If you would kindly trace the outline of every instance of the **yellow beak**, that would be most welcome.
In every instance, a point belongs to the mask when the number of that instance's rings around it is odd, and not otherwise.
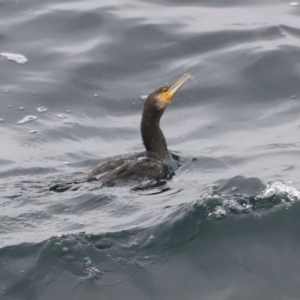
[[[189,73],[185,73],[177,82],[170,86],[168,91],[164,93],[163,94],[163,99],[168,102],[171,102],[174,97],[179,90],[188,79],[192,77]]]

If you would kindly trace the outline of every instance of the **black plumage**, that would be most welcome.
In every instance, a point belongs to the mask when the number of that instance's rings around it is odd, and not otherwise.
[[[113,186],[118,184],[122,184],[133,181],[150,180],[158,181],[167,177],[168,167],[165,163],[165,159],[168,152],[166,140],[160,127],[160,120],[165,110],[183,84],[191,77],[190,74],[184,74],[175,84],[159,88],[148,96],[145,102],[141,123],[141,134],[144,145],[146,149],[146,153],[144,157],[132,158],[128,159],[122,158],[115,160],[109,161],[97,167],[81,182],[68,183],[58,184],[50,188],[50,190],[60,191],[71,190],[75,190],[79,188],[83,182],[100,181],[103,186]]]

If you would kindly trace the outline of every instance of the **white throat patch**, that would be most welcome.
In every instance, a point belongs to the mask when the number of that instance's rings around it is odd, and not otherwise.
[[[156,101],[155,104],[158,109],[164,109],[168,106],[170,102],[167,101],[163,99],[162,94],[160,94],[156,97]]]

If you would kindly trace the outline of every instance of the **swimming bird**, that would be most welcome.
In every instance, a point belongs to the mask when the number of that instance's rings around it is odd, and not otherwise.
[[[122,158],[115,160],[109,161],[97,167],[81,182],[58,184],[50,188],[50,190],[60,191],[71,190],[75,190],[80,187],[80,183],[99,180],[103,186],[113,186],[117,184],[123,184],[130,181],[153,180],[158,181],[167,177],[168,167],[165,162],[166,156],[168,152],[166,140],[160,126],[160,120],[165,110],[172,101],[177,93],[184,84],[192,76],[186,72],[178,81],[171,85],[164,86],[156,90],[148,96],[145,102],[141,122],[141,135],[146,151],[145,156],[141,157],[128,159]]]

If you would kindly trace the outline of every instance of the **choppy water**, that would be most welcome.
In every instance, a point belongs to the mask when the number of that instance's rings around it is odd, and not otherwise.
[[[98,0],[74,1],[13,1],[3,0],[0,4],[0,249],[0,299],[192,299],[299,299],[299,274],[300,188],[299,183],[300,131],[300,5],[286,1],[231,1],[227,0],[177,1]],[[115,157],[135,155],[143,151],[139,130],[144,97],[160,86],[173,82],[186,72],[190,72],[193,76],[166,111],[161,124],[177,167],[175,176],[164,185],[144,189],[128,186],[100,189],[92,183],[80,191],[57,194],[48,190],[50,184],[82,178],[97,164]]]

